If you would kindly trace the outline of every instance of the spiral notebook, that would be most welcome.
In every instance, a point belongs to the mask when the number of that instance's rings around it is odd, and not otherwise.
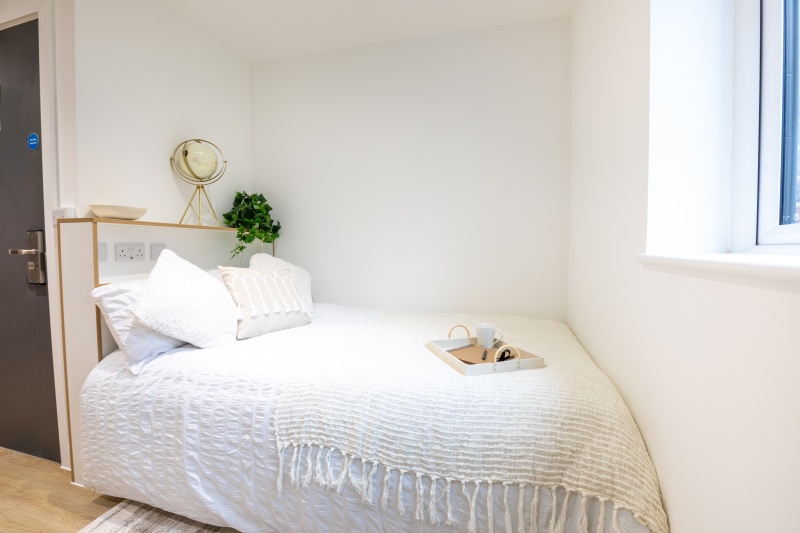
[[[466,364],[472,364],[493,363],[495,359],[497,349],[493,348],[487,349],[481,347],[474,344],[467,344],[469,345],[448,349],[446,351]],[[514,352],[509,351],[509,358],[514,358],[515,356]]]

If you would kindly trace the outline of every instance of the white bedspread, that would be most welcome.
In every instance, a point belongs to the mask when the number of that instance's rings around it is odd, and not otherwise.
[[[364,491],[348,485],[337,491],[323,487],[325,475],[317,470],[297,472],[297,478],[311,481],[305,488],[286,484],[282,493],[277,492],[280,464],[273,422],[275,401],[292,377],[331,362],[344,347],[373,327],[380,313],[321,304],[311,325],[235,343],[235,351],[229,346],[206,350],[180,349],[148,364],[139,376],[129,375],[118,353],[103,360],[87,379],[82,395],[85,483],[101,493],[127,497],[216,525],[227,525],[246,532],[267,531],[392,531],[403,532],[452,531],[453,527],[400,517],[396,507],[384,511],[377,501],[363,504]],[[475,501],[477,531],[502,530],[510,518],[515,531],[549,531],[556,513],[552,512],[555,500],[559,516],[564,513],[564,531],[584,531],[581,516],[592,525],[600,523],[612,532],[615,518],[622,533],[647,531],[625,507],[595,497],[566,499],[567,492],[557,483],[534,491],[534,487],[469,485],[469,498]],[[423,494],[437,494],[438,509],[445,517],[444,480],[432,486],[430,478],[415,479],[379,465],[368,470],[375,483],[391,487],[392,494],[404,495],[403,507],[414,510],[420,481]],[[458,531],[465,531],[471,518],[469,502],[456,482],[450,497],[452,518]],[[305,455],[331,460],[318,466],[342,472],[348,459],[323,447],[306,446]],[[448,326],[455,321],[475,322],[475,317],[445,315],[438,318]],[[454,371],[429,354],[442,376],[454,377]],[[492,517],[490,501],[509,503]],[[292,464],[292,450],[286,450],[283,463]],[[497,404],[506,409],[507,399],[500,397]],[[501,317],[497,324],[511,336]],[[652,531],[667,531],[656,524]],[[358,479],[358,463],[352,469]]]

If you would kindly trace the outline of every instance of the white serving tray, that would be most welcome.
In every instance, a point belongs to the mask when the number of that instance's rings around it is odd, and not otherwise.
[[[493,348],[488,351],[486,362],[470,364],[463,361],[448,351],[464,347],[471,344],[477,346],[477,337],[434,340],[428,342],[426,346],[446,363],[462,374],[468,376],[484,375],[540,368],[544,368],[544,358],[519,349],[520,356],[498,362],[493,361],[497,350]],[[496,348],[500,348],[507,343],[500,341],[494,344]]]

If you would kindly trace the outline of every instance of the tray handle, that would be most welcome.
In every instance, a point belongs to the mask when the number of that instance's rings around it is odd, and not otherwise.
[[[521,355],[518,348],[516,346],[509,344],[505,344],[496,350],[493,365],[493,371],[496,371],[496,366],[498,362],[498,359],[503,352],[507,349],[516,352],[517,367],[518,371],[521,367]]]
[[[448,334],[448,339],[450,339],[452,334],[454,330],[458,328],[462,328],[466,331],[468,339],[470,337],[470,333],[467,327],[461,324],[457,324],[451,328]]]

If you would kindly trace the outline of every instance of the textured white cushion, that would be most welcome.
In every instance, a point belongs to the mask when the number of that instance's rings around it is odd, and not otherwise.
[[[259,269],[226,267],[219,267],[224,281],[234,302],[238,308],[239,315],[237,339],[245,339],[281,330],[309,324],[310,321],[304,309],[290,270]]]
[[[278,270],[287,269],[291,271],[295,285],[300,296],[304,312],[308,314],[309,318],[313,317],[313,307],[311,283],[311,276],[306,270],[284,260],[265,253],[258,253],[251,256],[249,267],[252,269],[265,269]]]
[[[139,298],[147,283],[147,279],[108,284],[95,288],[91,293],[106,322],[112,335],[125,358],[127,368],[134,374],[138,374],[143,366],[149,361],[163,353],[185,344],[185,342],[162,334],[152,330],[140,323],[133,313],[134,305]]]
[[[133,311],[142,324],[158,332],[184,341],[201,348],[207,348],[236,341],[237,310],[226,288],[211,275],[179,257],[169,249],[162,251],[149,277],[148,283]]]

